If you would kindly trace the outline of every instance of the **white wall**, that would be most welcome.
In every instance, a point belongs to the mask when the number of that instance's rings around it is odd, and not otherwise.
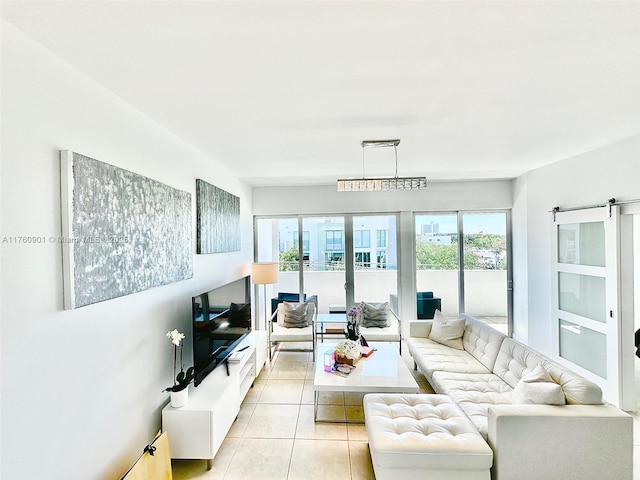
[[[25,236],[54,236],[61,235],[59,149],[70,149],[192,193],[193,211],[193,247],[195,253],[195,178],[200,178],[241,197],[242,250],[236,253],[194,256],[194,278],[71,311],[63,311],[61,245],[48,243],[33,245],[2,243],[1,272],[2,455],[0,476],[4,479],[114,479],[123,475],[160,428],[160,411],[169,397],[161,390],[172,383],[172,350],[164,333],[173,328],[190,333],[190,296],[248,273],[253,251],[251,189],[234,178],[219,163],[211,161],[4,21],[2,25],[2,237]],[[190,358],[190,334],[185,353]]]
[[[606,203],[608,199],[614,197],[619,201],[640,199],[640,135],[530,172],[515,182],[513,219],[514,227],[514,254],[516,273],[514,285],[514,304],[516,332],[533,347],[546,354],[551,354],[552,348],[551,341],[553,324],[551,312],[550,269],[551,262],[550,241],[550,210],[556,206],[567,208]]]
[[[527,247],[528,243],[527,228],[527,185],[522,176],[514,181],[512,217],[511,216],[512,240],[513,284],[513,326],[512,337],[527,344],[528,332],[528,297],[526,293],[528,289]]]

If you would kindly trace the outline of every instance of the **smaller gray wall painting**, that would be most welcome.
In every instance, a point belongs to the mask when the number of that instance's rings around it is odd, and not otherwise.
[[[76,308],[193,277],[191,194],[171,187],[151,179],[73,152],[61,151],[63,238],[63,263],[65,278],[65,308]]]
[[[241,247],[240,228],[240,198],[229,193],[200,179],[196,179],[197,229],[197,254],[219,253],[235,251],[239,251]]]

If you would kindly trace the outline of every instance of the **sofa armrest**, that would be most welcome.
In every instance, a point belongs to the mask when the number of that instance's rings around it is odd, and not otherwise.
[[[419,337],[426,338],[429,336],[433,322],[428,320],[409,320],[409,337]]]
[[[494,453],[494,462],[492,470],[492,480],[505,480],[526,478],[530,480],[605,478],[613,478],[621,480],[633,480],[633,418],[612,405],[573,405],[561,406],[539,405],[494,405],[488,409],[488,442]]]

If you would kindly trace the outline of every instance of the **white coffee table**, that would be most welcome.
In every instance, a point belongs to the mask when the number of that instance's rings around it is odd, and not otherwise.
[[[333,347],[334,343],[318,343],[316,349],[316,365],[313,384],[314,392],[314,421],[319,421],[317,417],[319,393],[325,391],[371,393],[419,393],[419,386],[409,369],[399,354],[397,344],[391,343],[370,343],[371,347],[377,350],[369,357],[360,359],[356,364],[356,369],[345,377],[332,373],[324,371],[324,352]],[[345,421],[336,421],[341,424]]]

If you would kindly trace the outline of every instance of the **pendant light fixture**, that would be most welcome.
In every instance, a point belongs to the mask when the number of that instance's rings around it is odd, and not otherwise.
[[[337,179],[337,192],[387,191],[398,190],[421,190],[426,189],[427,185],[426,177],[398,177],[398,164],[397,147],[400,142],[399,138],[391,140],[365,140],[361,143],[363,154],[363,177],[360,179]],[[365,168],[365,149],[375,147],[393,147],[395,152],[395,173],[394,177],[365,177],[364,172]]]

